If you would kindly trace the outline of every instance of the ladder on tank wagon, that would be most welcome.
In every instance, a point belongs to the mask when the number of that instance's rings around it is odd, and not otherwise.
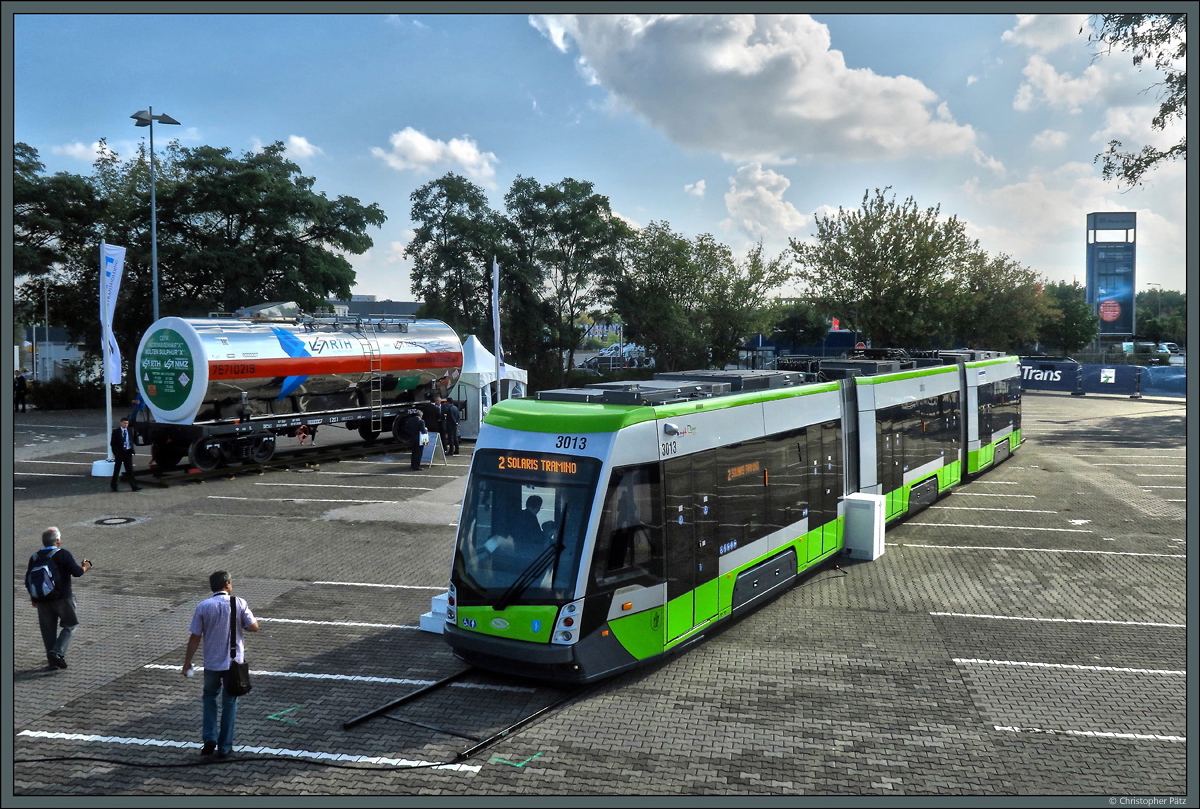
[[[369,364],[369,376],[367,394],[367,403],[370,409],[370,430],[374,433],[382,432],[382,365],[379,338],[374,323],[368,320],[362,327],[364,338],[364,349],[368,356]]]

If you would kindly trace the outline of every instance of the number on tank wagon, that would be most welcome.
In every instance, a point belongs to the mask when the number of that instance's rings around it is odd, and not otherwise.
[[[587,443],[587,438],[583,436],[558,435],[556,440],[555,449],[567,449],[582,450],[586,449]]]

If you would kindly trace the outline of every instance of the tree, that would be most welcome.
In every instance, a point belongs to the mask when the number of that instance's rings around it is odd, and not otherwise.
[[[1115,49],[1131,52],[1133,64],[1139,67],[1149,60],[1164,76],[1163,81],[1151,85],[1161,87],[1159,110],[1150,123],[1154,130],[1163,131],[1173,120],[1186,121],[1186,36],[1187,14],[1101,14],[1090,17],[1093,28],[1088,41],[1096,47],[1098,56],[1108,55]],[[1137,152],[1125,152],[1121,141],[1110,140],[1107,150],[1097,155],[1095,160],[1102,162],[1104,179],[1115,179],[1132,187],[1141,184],[1143,176],[1163,162],[1186,159],[1186,129],[1177,143],[1165,150],[1147,145]]]
[[[13,272],[15,277],[45,275],[65,258],[64,250],[77,248],[90,237],[90,225],[99,214],[99,202],[93,189],[83,177],[62,172],[50,177],[44,176],[45,167],[35,149],[24,143],[16,143],[14,149],[13,207],[14,212],[13,233],[14,237]]]
[[[302,175],[298,166],[284,157],[285,146],[278,142],[236,159],[229,150],[206,146],[180,150],[174,161],[175,179],[158,198],[163,211],[159,227],[172,235],[159,246],[160,271],[166,284],[165,307],[169,312],[231,311],[248,303],[266,301],[296,301],[304,311],[312,311],[330,294],[348,298],[355,274],[344,254],[361,254],[373,246],[366,227],[382,225],[387,218],[376,204],[364,206],[354,197],[341,196],[332,200],[311,190],[316,180]]]
[[[709,363],[714,367],[720,368],[737,360],[739,348],[749,336],[768,330],[772,320],[773,307],[767,302],[767,294],[785,281],[789,269],[782,255],[767,259],[761,242],[750,249],[743,261],[735,262],[725,246],[716,244],[710,235],[704,233],[694,241],[693,255],[698,259],[707,254],[713,255],[714,261],[696,261],[704,281],[705,316],[701,324],[701,340],[710,350]]]
[[[835,215],[816,217],[816,243],[789,240],[796,266],[796,279],[821,310],[835,312],[877,346],[928,347],[948,338],[952,330],[953,272],[978,250],[976,243],[966,237],[963,223],[955,217],[941,219],[940,206],[920,210],[911,196],[901,204],[884,196],[889,188],[864,193],[861,209],[851,211],[840,208]]]
[[[670,371],[691,368],[721,367],[736,358],[738,349],[747,336],[769,327],[771,310],[766,301],[767,292],[781,283],[787,271],[782,256],[766,261],[761,244],[751,249],[743,261],[737,262],[728,248],[706,233],[691,241],[671,230],[667,222],[653,222],[630,236],[619,269],[606,283],[605,295],[625,325],[626,338],[643,344],[661,370]]]
[[[187,316],[274,300],[295,300],[307,309],[332,293],[347,295],[355,273],[342,253],[362,253],[372,245],[365,228],[380,225],[386,218],[377,205],[364,206],[349,196],[332,200],[311,190],[315,181],[300,174],[299,167],[284,158],[281,142],[235,160],[227,150],[202,147],[189,151],[172,142],[156,157],[157,233],[162,314]],[[67,325],[70,335],[99,353],[99,241],[126,247],[125,266],[112,326],[127,362],[150,324],[152,307],[149,220],[149,167],[144,147],[134,159],[124,161],[103,143],[91,177],[78,179],[96,196],[89,223],[74,230],[63,228],[56,243],[61,255],[48,293],[52,319]],[[24,299],[41,299],[41,285],[27,282],[18,292]],[[78,219],[82,203],[71,212]]]
[[[1084,288],[1075,283],[1046,283],[1041,292],[1047,308],[1038,331],[1038,341],[1067,355],[1079,350],[1094,340],[1098,330],[1099,318],[1092,312],[1092,308],[1087,302]]]
[[[619,247],[628,234],[628,227],[612,213],[608,198],[594,192],[593,183],[566,178],[553,186],[543,189],[545,220],[545,245],[538,257],[544,268],[545,296],[553,315],[552,327],[558,356],[565,356],[565,367],[574,367],[574,349],[582,339],[584,330],[579,324],[582,317],[599,299],[601,281],[615,270]]]
[[[1007,255],[990,256],[977,250],[955,271],[952,300],[956,309],[952,320],[954,337],[973,348],[1018,351],[1037,339],[1038,330],[1046,313],[1041,280],[1033,270],[1023,266]]]
[[[483,190],[462,176],[450,172],[411,193],[412,205],[411,220],[418,225],[414,236],[404,253],[413,259],[412,292],[425,302],[423,313],[446,321],[458,334],[491,333],[490,289],[492,262],[505,227],[501,219],[489,206]]]
[[[628,239],[620,265],[606,281],[605,295],[623,322],[626,339],[640,342],[654,358],[658,370],[671,371],[687,366],[702,367],[693,330],[700,303],[700,280],[695,277],[690,260],[691,246],[686,238],[671,230],[667,222],[652,222]]]
[[[798,347],[817,343],[824,339],[830,330],[829,319],[820,313],[812,301],[793,299],[778,302],[772,314],[772,338],[777,346],[785,345],[794,353]]]

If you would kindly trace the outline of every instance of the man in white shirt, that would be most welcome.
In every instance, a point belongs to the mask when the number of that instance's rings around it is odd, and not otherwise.
[[[190,633],[182,669],[184,676],[189,676],[194,655],[203,640],[204,681],[202,695],[203,715],[201,756],[208,756],[216,752],[219,757],[229,756],[233,746],[233,730],[238,697],[229,695],[224,688],[224,677],[230,666],[230,605],[232,586],[228,571],[217,571],[210,575],[209,583],[213,591],[212,595],[197,606],[189,628]],[[245,601],[237,597],[236,604],[239,630],[258,631],[257,622]],[[236,661],[244,662],[243,632],[238,630],[236,641]],[[218,732],[217,693],[222,693],[219,731]]]

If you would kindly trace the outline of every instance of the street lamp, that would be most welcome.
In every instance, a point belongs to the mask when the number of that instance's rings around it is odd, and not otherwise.
[[[149,126],[150,158],[150,176],[151,194],[150,198],[151,220],[152,301],[152,315],[155,322],[159,319],[158,300],[158,281],[156,239],[155,166],[153,140],[153,125],[154,121],[164,124],[178,125],[181,123],[165,114],[153,115],[151,107],[146,110],[142,110],[131,115],[137,127]]]

